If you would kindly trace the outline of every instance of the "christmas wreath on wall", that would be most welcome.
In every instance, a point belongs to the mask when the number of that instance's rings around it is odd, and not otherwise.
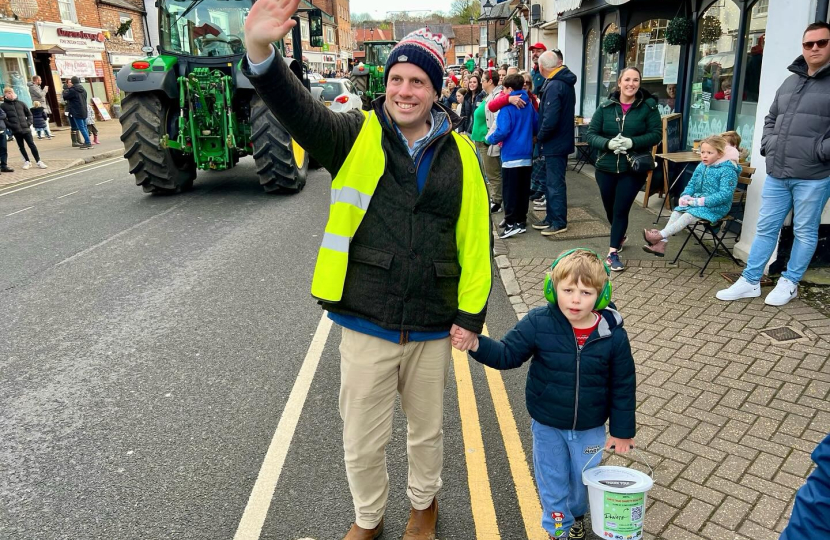
[[[713,16],[704,16],[700,22],[701,27],[700,32],[700,43],[713,43],[721,37],[722,33],[722,29],[720,20]]]
[[[602,46],[605,53],[611,55],[618,53],[623,50],[625,44],[625,40],[621,34],[617,33],[610,33],[604,37]]]
[[[694,34],[694,25],[691,19],[687,17],[676,17],[668,23],[666,34],[666,40],[671,45],[685,45],[693,42]]]

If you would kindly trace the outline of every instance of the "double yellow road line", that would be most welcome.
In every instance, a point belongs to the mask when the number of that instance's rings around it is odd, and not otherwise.
[[[453,362],[457,388],[472,510],[477,540],[501,540],[501,535],[498,526],[489,478],[478,410],[474,392],[468,355],[453,349]],[[526,456],[521,441],[501,373],[485,366],[486,376],[507,455],[527,538],[531,540],[549,540],[541,525],[542,510]],[[486,325],[482,334],[489,335]]]

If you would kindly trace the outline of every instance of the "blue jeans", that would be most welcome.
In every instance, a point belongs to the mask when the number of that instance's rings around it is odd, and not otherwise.
[[[807,269],[816,249],[818,238],[818,232],[822,211],[830,195],[830,177],[822,180],[782,179],[767,176],[763,189],[756,235],[751,247],[743,277],[751,284],[758,284],[762,278],[764,269],[776,248],[780,231],[789,212],[793,210],[794,241],[787,267],[781,275],[797,285]]]
[[[546,202],[546,215],[545,220],[555,229],[563,228],[567,226],[567,192],[565,178],[567,163],[567,156],[544,156],[546,175],[545,180]]]
[[[588,509],[587,487],[582,483],[582,469],[595,454],[602,451],[606,442],[605,425],[582,431],[561,430],[538,423],[534,419],[532,423],[534,472],[542,506],[542,526],[553,538],[566,538],[575,518],[585,515]],[[589,468],[599,465],[601,456],[592,461]]]
[[[86,145],[90,145],[91,143],[86,123],[86,119],[79,119],[75,118],[74,121],[77,127],[77,129],[83,137]]]

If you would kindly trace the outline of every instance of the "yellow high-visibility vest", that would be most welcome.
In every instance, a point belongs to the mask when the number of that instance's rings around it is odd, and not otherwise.
[[[341,301],[348,267],[349,246],[369,207],[373,193],[386,168],[385,156],[382,147],[382,127],[374,112],[364,112],[364,123],[343,165],[332,182],[330,212],[322,243],[318,253],[311,289],[313,296],[328,303]],[[456,224],[456,240],[459,263],[462,269],[458,287],[458,310],[473,314],[480,313],[485,307],[491,287],[489,198],[473,143],[466,136],[452,132],[461,156],[463,172],[462,201],[459,218]]]

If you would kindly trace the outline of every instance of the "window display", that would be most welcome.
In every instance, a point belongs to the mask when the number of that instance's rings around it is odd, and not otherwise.
[[[741,90],[736,97],[739,101],[734,129],[742,136],[742,147],[751,152],[756,118],[765,40],[765,32],[767,21],[768,0],[757,0],[750,10],[749,15],[746,40],[744,49],[745,53],[741,75]]]
[[[600,53],[600,38],[598,29],[595,27],[590,29],[587,36],[584,61],[585,69],[585,82],[582,103],[582,116],[590,119],[597,107],[598,77],[598,64]]]
[[[697,40],[697,50],[694,61],[695,71],[691,93],[687,145],[692,147],[693,141],[728,130],[728,121],[729,101],[733,99],[732,82],[738,44],[738,32],[740,24],[741,12],[734,0],[720,0],[707,9],[699,21]]]
[[[3,88],[7,86],[12,87],[20,100],[31,108],[32,104],[27,85],[28,82],[31,78],[31,72],[27,53],[19,52],[4,52],[0,54],[0,78]]]
[[[611,54],[603,51],[602,56],[603,63],[602,68],[601,91],[600,100],[606,99],[615,89],[618,75],[619,52]],[[603,41],[606,35],[618,33],[619,29],[616,24],[612,23],[606,27],[603,36]]]

